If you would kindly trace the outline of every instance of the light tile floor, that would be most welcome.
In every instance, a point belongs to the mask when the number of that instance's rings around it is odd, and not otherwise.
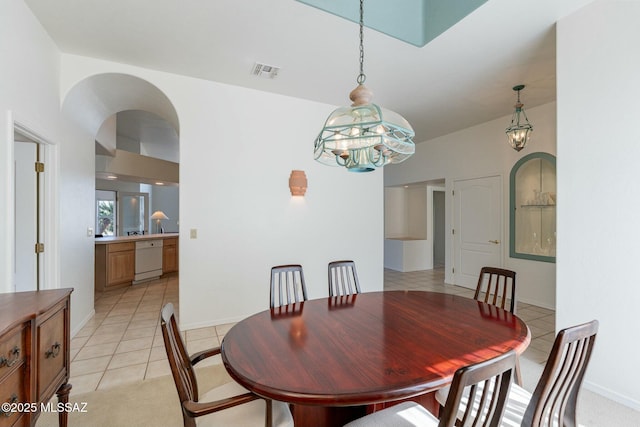
[[[159,323],[160,308],[167,302],[172,302],[178,311],[178,274],[146,283],[109,291],[96,296],[95,308],[96,314],[71,341],[71,375],[70,382],[73,386],[71,393],[76,394],[108,388],[121,384],[170,374]],[[541,363],[546,360],[555,336],[555,316],[554,311],[518,302],[517,313],[529,326],[532,334],[532,341],[524,356]],[[465,288],[444,284],[444,269],[404,273],[388,270],[384,274],[384,287],[389,290],[396,289],[426,290],[456,294],[473,297],[473,291]],[[232,324],[184,331],[188,352],[192,353],[218,345]],[[204,363],[220,363],[214,357]]]
[[[172,302],[177,309],[179,303],[178,290],[178,275],[172,275],[167,277],[145,283],[108,291],[96,296],[95,306],[96,314],[71,341],[71,375],[70,382],[73,386],[71,394],[76,394],[108,388],[120,384],[171,374],[165,351],[159,320],[160,308],[168,302]],[[232,325],[219,326],[187,331],[185,339],[189,354],[218,345],[222,336]],[[202,364],[220,362],[212,358]]]

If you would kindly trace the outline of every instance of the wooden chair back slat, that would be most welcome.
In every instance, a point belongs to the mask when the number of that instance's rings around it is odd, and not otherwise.
[[[493,267],[483,267],[480,273],[474,297],[474,299],[488,303],[509,311],[514,314],[516,310],[516,275],[515,271]]]
[[[302,265],[292,264],[290,265],[272,266],[271,273],[270,308],[280,307],[279,306],[292,304],[308,300]]]
[[[498,427],[503,416],[515,366],[516,358],[515,352],[511,351],[492,359],[459,369],[454,375],[448,396],[440,417],[439,427],[452,427],[457,426],[466,427],[475,426]]]
[[[578,395],[594,345],[599,323],[595,320],[584,324],[564,329],[558,333],[543,372],[525,412],[522,427],[531,427],[561,425],[570,427],[576,425],[576,409]]]
[[[168,303],[163,308],[161,312],[161,328],[168,359],[181,404],[187,401],[198,401],[198,389],[194,369],[181,336],[175,317],[174,308],[172,303]],[[190,417],[184,417],[184,421],[185,427],[195,427],[195,421]]]
[[[328,277],[329,297],[356,294],[361,292],[354,261],[348,260],[341,261],[333,261],[328,264]]]

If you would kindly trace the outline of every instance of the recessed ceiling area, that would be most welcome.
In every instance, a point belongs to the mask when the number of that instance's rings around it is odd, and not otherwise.
[[[398,3],[386,0],[364,0],[364,22],[365,26],[418,47],[422,47],[443,33],[488,0],[404,0],[400,8]],[[296,0],[302,3],[306,4],[357,23],[359,22],[359,1],[311,0]]]

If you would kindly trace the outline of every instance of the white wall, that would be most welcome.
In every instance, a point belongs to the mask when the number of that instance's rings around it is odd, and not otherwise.
[[[406,190],[407,194],[406,199],[406,206],[408,217],[408,236],[414,238],[427,239],[427,191],[425,187],[420,187],[418,188],[410,188]]]
[[[390,238],[405,237],[426,239],[427,233],[427,194],[426,185],[421,187],[411,188],[396,187],[392,188],[385,188],[384,194],[385,214],[385,237]]]
[[[101,154],[105,155],[107,154],[114,155],[117,148],[117,128],[116,115],[113,115],[105,120],[99,130],[95,138],[95,139],[99,146],[95,149],[99,149]]]
[[[523,93],[523,100],[528,117],[534,128],[531,144],[518,153],[508,145],[504,131],[511,119],[511,105],[505,105],[506,115],[502,118],[417,144],[416,154],[401,164],[385,167],[385,186],[394,186],[440,179],[444,177],[446,190],[445,199],[447,238],[446,246],[447,256],[445,268],[445,281],[453,284],[452,265],[453,258],[451,233],[452,221],[451,192],[454,180],[496,175],[502,176],[504,192],[503,197],[504,215],[505,221],[503,229],[503,267],[517,271],[518,291],[520,301],[550,308],[555,308],[555,264],[509,258],[509,226],[508,222],[509,196],[509,174],[512,167],[520,158],[530,153],[539,151],[555,154],[556,130],[556,104],[552,103],[529,109],[526,105],[526,93]],[[563,195],[559,195],[560,203]]]
[[[324,166],[314,161],[312,154],[313,142],[326,118],[335,107],[288,97],[77,56],[63,55],[62,68],[63,94],[84,78],[101,73],[124,73],[147,80],[166,94],[177,111],[180,123],[180,321],[184,329],[235,321],[268,307],[270,267],[277,264],[298,263],[303,264],[310,298],[327,296],[327,262],[337,259],[354,259],[364,291],[382,290],[383,284],[383,173],[353,174],[341,169]],[[289,173],[294,169],[305,170],[309,184],[305,198],[292,198],[288,188]],[[189,239],[191,229],[197,230],[197,239]]]
[[[393,238],[408,237],[408,213],[406,207],[406,193],[404,188],[398,187],[392,188],[384,188],[384,208],[385,238]]]
[[[22,0],[3,0],[0,16],[0,53],[4,59],[0,72],[0,199],[2,203],[0,210],[0,292],[10,292],[13,255],[13,215],[12,164],[13,154],[11,129],[7,119],[8,114],[56,145],[49,147],[50,178],[45,188],[53,194],[47,233],[50,238],[44,244],[55,260],[44,268],[54,276],[48,278],[45,287],[73,287],[71,314],[72,329],[76,329],[93,314],[93,236],[87,236],[87,228],[94,228],[94,164],[94,136],[84,135],[60,114],[59,83],[59,51]]]
[[[635,127],[640,114],[640,51],[637,44],[640,39],[640,3],[629,1],[598,1],[561,21],[557,25],[558,58],[557,67],[558,93],[558,214],[557,327],[563,327],[595,319],[600,320],[600,328],[587,376],[587,387],[640,410],[640,372],[635,368],[640,350],[640,325],[636,318],[640,293],[637,277],[633,269],[639,259],[640,222],[637,217],[640,206],[640,172],[638,166],[640,143]]]

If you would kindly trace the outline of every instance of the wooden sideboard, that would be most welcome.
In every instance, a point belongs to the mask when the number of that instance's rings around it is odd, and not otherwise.
[[[35,425],[43,404],[47,403],[56,392],[59,403],[67,404],[71,386],[68,382],[70,362],[70,295],[73,289],[62,289],[0,294],[0,403],[16,404],[12,408],[19,408],[21,404],[29,404],[29,410],[18,412],[0,410],[0,426],[22,427]],[[59,411],[59,426],[66,426],[68,413],[64,411]]]

